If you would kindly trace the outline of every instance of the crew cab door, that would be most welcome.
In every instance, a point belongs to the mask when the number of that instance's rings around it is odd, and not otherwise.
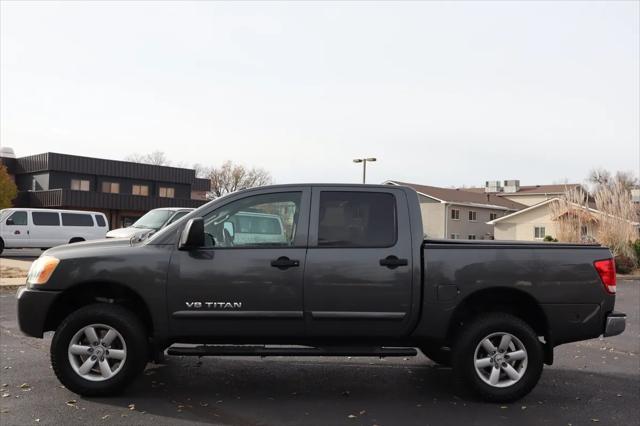
[[[395,189],[370,188],[348,189],[341,187],[322,187],[313,189],[309,245],[305,270],[305,310],[308,335],[335,337],[399,336],[408,333],[411,319],[412,283],[412,250],[408,207],[405,192]]]
[[[190,250],[174,250],[169,271],[167,300],[172,335],[180,337],[198,336],[215,337],[240,337],[299,336],[304,333],[303,304],[303,271],[305,261],[309,215],[310,191],[309,187],[289,187],[276,191],[264,189],[229,197],[226,203],[217,205],[204,215],[206,246]]]

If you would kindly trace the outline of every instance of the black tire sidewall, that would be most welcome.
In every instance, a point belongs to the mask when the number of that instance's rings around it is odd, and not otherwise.
[[[473,320],[459,337],[454,353],[453,361],[454,371],[458,384],[464,387],[468,387],[483,399],[493,402],[509,402],[514,401],[528,394],[535,386],[539,380],[543,367],[543,350],[536,334],[530,326],[517,317],[505,314],[489,314]],[[475,351],[477,346],[484,337],[497,332],[507,332],[517,337],[523,344],[527,352],[527,368],[523,376],[517,383],[505,388],[499,388],[491,386],[483,381],[478,375],[475,369]]]
[[[51,346],[51,360],[54,371],[60,381],[70,390],[78,394],[86,396],[102,396],[115,394],[132,381],[145,366],[148,358],[148,349],[146,332],[138,319],[129,311],[121,306],[105,304],[94,304],[82,308],[68,316],[59,326],[53,338]],[[89,324],[104,324],[115,328],[121,335],[125,342],[127,350],[126,359],[122,369],[113,377],[107,380],[97,382],[84,379],[74,371],[68,358],[68,346],[74,335],[81,329]]]

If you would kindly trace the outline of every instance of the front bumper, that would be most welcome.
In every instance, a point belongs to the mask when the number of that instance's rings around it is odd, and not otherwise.
[[[626,314],[618,312],[613,312],[606,316],[604,336],[606,337],[615,336],[623,333],[626,327]]]
[[[18,289],[16,296],[17,298],[17,316],[19,328],[24,334],[34,337],[42,338],[48,313],[52,304],[53,304],[60,293],[59,291],[53,291],[33,290],[26,287],[22,287]]]

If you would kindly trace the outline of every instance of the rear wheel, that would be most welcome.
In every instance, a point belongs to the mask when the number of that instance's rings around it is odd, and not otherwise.
[[[4,249],[4,242],[0,237],[0,255],[1,255]]]
[[[462,331],[457,340],[453,355],[454,375],[459,386],[469,388],[485,400],[495,402],[507,402],[516,400],[528,394],[538,382],[543,368],[543,350],[537,335],[529,325],[517,317],[506,314],[496,313],[481,316],[473,320]]]
[[[101,396],[115,394],[131,382],[145,366],[148,358],[148,347],[145,329],[135,315],[121,306],[104,304],[94,304],[82,308],[68,316],[58,327],[51,344],[51,360],[54,371],[59,380],[70,390],[78,394],[88,396]]]

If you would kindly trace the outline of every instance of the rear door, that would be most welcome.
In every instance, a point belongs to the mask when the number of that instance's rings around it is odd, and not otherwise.
[[[395,189],[367,188],[363,187],[356,190],[342,187],[323,187],[313,189],[309,244],[305,273],[305,314],[308,334],[312,336],[330,336],[335,337],[400,336],[409,332],[412,294],[412,251],[407,202],[405,192]]]

